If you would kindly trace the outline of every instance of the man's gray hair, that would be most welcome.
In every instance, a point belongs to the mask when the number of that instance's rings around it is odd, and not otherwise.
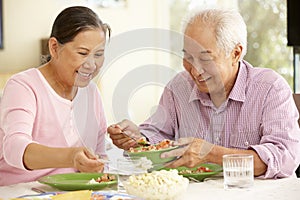
[[[227,10],[212,8],[214,9],[195,10],[188,15],[183,21],[183,34],[188,26],[188,25],[192,24],[200,20],[205,24],[211,27],[215,31],[215,35],[217,44],[217,47],[225,52],[226,56],[229,56],[231,52],[237,44],[241,44],[243,48],[240,60],[246,55],[247,49],[247,28],[245,23],[242,17],[238,11],[232,10]]]

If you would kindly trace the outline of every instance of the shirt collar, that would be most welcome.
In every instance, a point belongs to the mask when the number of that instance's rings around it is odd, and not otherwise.
[[[247,75],[247,73],[248,75],[247,66],[249,64],[244,61],[240,61],[239,64],[239,69],[237,77],[234,85],[229,95],[229,99],[233,99],[232,100],[244,102],[245,100],[246,95],[245,93],[246,89]]]
[[[201,92],[199,90],[196,84],[195,83],[191,92],[190,98],[189,99],[189,103],[196,100],[200,100],[203,104],[202,100],[209,100],[210,102],[210,99],[208,95],[208,94]]]

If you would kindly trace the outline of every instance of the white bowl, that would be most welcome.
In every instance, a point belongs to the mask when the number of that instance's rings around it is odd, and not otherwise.
[[[178,174],[178,170],[171,170],[169,171],[163,170],[159,171],[156,171],[149,173],[138,175],[134,175],[130,176],[128,180],[123,183],[127,193],[131,195],[137,196],[142,198],[146,200],[169,200],[180,199],[181,195],[184,194],[187,189],[189,182],[189,180]]]

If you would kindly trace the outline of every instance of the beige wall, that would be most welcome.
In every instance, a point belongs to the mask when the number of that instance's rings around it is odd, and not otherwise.
[[[10,77],[12,73],[32,67],[38,66],[40,62],[40,55],[41,47],[40,40],[49,37],[52,25],[55,18],[60,11],[66,7],[73,5],[83,5],[91,7],[100,17],[103,21],[109,23],[112,28],[114,37],[139,28],[159,28],[168,29],[170,26],[169,0],[127,0],[127,5],[122,8],[100,8],[90,4],[93,0],[3,0],[4,24],[4,49],[0,50],[0,95],[6,80]],[[112,63],[108,63],[109,69],[95,79],[101,91],[103,98],[106,113],[109,123],[115,122],[116,118],[113,115],[113,97],[119,82],[125,75],[141,66],[148,65],[157,65],[170,66],[170,57],[172,57],[172,63],[178,64],[177,69],[181,69],[181,59],[175,58],[167,52],[163,52],[156,49],[148,50],[143,49],[137,51],[129,52],[119,57]],[[131,119],[139,123],[149,116],[154,107],[157,103],[163,88],[163,85],[152,84],[139,87],[135,90],[130,92],[130,100],[120,98],[120,104],[127,104]],[[167,77],[158,70],[152,81],[155,83],[165,82],[172,77]],[[194,0],[199,7],[204,1]],[[122,85],[126,91],[127,84]],[[140,78],[149,74],[142,74]],[[166,42],[158,40],[157,43]],[[236,0],[229,0],[231,2]],[[235,5],[231,3],[230,6]]]
[[[112,27],[114,35],[116,34],[136,28],[149,27],[168,27],[168,23],[165,19],[166,17],[160,19],[156,17],[161,14],[163,7],[156,5],[160,0],[128,0],[127,6],[124,8],[116,8],[106,9],[94,7],[89,5],[87,0],[7,0],[3,0],[4,26],[4,49],[0,51],[0,73],[3,72],[17,71],[21,69],[38,66],[40,59],[40,40],[43,38],[47,38],[50,34],[52,23],[59,12],[64,8],[71,5],[86,5],[92,7],[104,21],[108,22]]]
[[[168,29],[169,25],[169,15],[168,0],[127,0],[127,5],[123,8],[99,8],[88,3],[94,0],[8,0],[3,0],[4,24],[4,49],[0,50],[0,94],[7,79],[12,73],[32,67],[38,66],[40,62],[40,54],[41,48],[40,40],[49,37],[53,22],[58,13],[67,6],[76,5],[83,5],[91,7],[100,17],[103,21],[109,23],[113,31],[113,38],[128,31],[141,28],[151,28],[155,27]],[[112,114],[112,100],[116,85],[121,78],[129,71],[141,65],[154,64],[160,64],[169,65],[170,56],[160,52],[154,51],[141,51],[130,53],[120,58],[110,65],[110,69],[95,80],[99,86],[102,94],[106,113],[108,119],[108,123],[112,123],[116,120]],[[149,86],[142,87],[137,91],[133,91],[130,102],[128,102],[129,110],[134,121],[139,122],[143,121],[149,115],[153,105],[156,105],[162,90],[162,86]]]

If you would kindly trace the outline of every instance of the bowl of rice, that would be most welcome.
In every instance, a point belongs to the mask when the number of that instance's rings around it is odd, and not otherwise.
[[[189,180],[181,175],[180,176],[175,168],[174,170],[166,170],[154,171],[150,173],[146,173],[137,175],[133,175],[128,178],[128,180],[123,183],[127,193],[131,195],[137,196],[142,198],[146,200],[170,200],[181,199],[182,195],[186,192],[189,182]]]

